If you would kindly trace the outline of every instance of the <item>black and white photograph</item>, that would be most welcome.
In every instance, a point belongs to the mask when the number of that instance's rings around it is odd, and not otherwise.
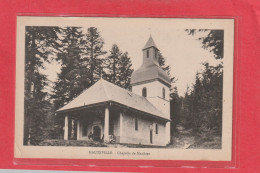
[[[18,17],[17,24],[16,102],[15,141],[15,158],[72,158],[174,160],[230,160],[232,148],[232,108],[233,74],[234,30],[234,19],[228,19],[129,18],[92,17]]]

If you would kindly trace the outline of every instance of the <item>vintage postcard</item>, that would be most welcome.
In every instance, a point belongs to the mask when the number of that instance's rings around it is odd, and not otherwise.
[[[230,161],[232,154],[232,108],[233,86],[234,19],[196,19],[174,18],[132,18],[88,17],[36,17],[18,16],[17,21],[16,94],[15,127],[15,158],[119,159],[166,160],[201,160]]]

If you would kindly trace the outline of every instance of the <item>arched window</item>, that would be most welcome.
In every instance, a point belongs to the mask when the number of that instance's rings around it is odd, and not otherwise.
[[[147,58],[149,58],[149,48],[147,51]]]
[[[162,91],[162,96],[165,100],[165,88],[163,88]]]
[[[142,90],[142,95],[143,97],[147,97],[147,90],[145,86]]]

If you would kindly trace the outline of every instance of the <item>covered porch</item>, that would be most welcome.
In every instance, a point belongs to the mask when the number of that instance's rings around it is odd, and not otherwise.
[[[68,111],[62,113],[64,117],[64,140],[75,140],[98,141],[107,143],[112,142],[119,143],[122,130],[123,110],[118,108],[114,108],[107,104],[98,105],[85,107],[78,109]]]

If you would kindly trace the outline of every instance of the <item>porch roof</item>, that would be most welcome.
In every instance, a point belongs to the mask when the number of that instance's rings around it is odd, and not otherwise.
[[[55,112],[61,112],[69,110],[83,107],[88,105],[92,105],[107,102],[112,101],[143,112],[168,120],[169,119],[151,103],[144,97],[140,96],[120,87],[113,84],[103,79],[101,79],[89,88],[82,92],[81,94],[66,105]]]

